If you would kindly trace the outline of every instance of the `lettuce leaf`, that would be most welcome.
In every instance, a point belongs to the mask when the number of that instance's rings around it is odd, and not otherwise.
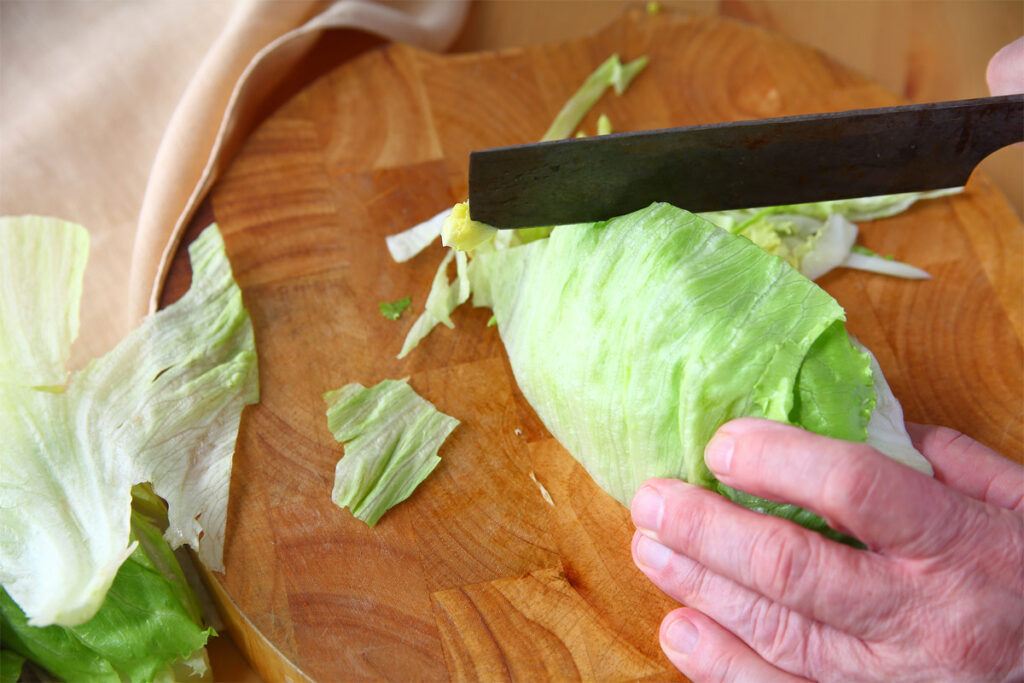
[[[78,334],[82,279],[88,256],[89,235],[82,226],[47,217],[25,216],[21,217],[0,217],[0,294],[0,384],[59,389],[67,382],[66,366],[72,343]]]
[[[222,569],[223,540],[231,462],[242,408],[258,399],[254,335],[216,225],[204,231],[189,249],[193,272],[192,288],[175,304],[149,317],[114,349],[75,375],[68,386],[38,389],[39,381],[20,371],[7,373],[0,389],[0,583],[34,626],[85,624],[97,613],[122,564],[135,554],[137,542],[131,539],[131,488],[147,480],[168,503],[169,524],[165,536],[172,548],[188,542],[211,569]],[[58,324],[21,327],[5,324],[0,332],[0,347],[17,351],[9,361],[19,369],[51,366],[49,349],[57,348],[64,359],[70,338],[63,323],[68,301],[78,301],[84,240],[56,239],[74,252],[64,259],[50,258],[45,244],[53,235],[33,228],[37,219],[20,219],[3,223],[1,240],[11,261],[29,261],[21,272],[32,282],[0,292],[4,310],[22,311],[18,321],[37,315]],[[43,283],[68,283],[69,295],[37,295],[51,286]],[[81,229],[59,221],[53,231],[76,233]]]
[[[25,662],[25,657],[5,647],[5,649],[0,650],[0,683],[17,683],[21,676],[23,666]]]
[[[518,385],[548,429],[606,491],[625,505],[644,480],[651,477],[677,477],[709,488],[722,490],[702,460],[704,446],[718,427],[734,417],[753,416],[789,422],[826,435],[864,442],[876,395],[869,356],[853,347],[844,327],[844,312],[833,298],[780,259],[690,213],[663,203],[594,225],[556,227],[549,238],[520,247],[478,255],[468,265],[475,305],[492,308]],[[816,528],[825,528],[819,517],[792,507],[769,510]],[[744,505],[768,507],[768,502],[746,497]]]
[[[136,510],[132,513],[131,536],[139,544],[120,568],[99,611],[88,622],[72,627],[55,625],[36,627],[30,625],[24,613],[5,591],[0,592],[0,625],[5,646],[11,648],[61,679],[76,681],[151,681],[158,677],[175,680],[175,664],[181,666],[205,646],[213,631],[203,626],[195,600],[169,545],[162,535],[158,523]],[[207,665],[196,672],[197,680],[209,677],[208,664],[204,655],[198,659]]]
[[[337,463],[332,500],[341,508],[347,507],[355,517],[372,527],[387,510],[406,499],[440,462],[437,451],[460,421],[438,411],[432,404],[415,393],[405,380],[386,380],[370,388],[354,383],[325,394],[328,426],[336,440],[344,444],[345,456]]]

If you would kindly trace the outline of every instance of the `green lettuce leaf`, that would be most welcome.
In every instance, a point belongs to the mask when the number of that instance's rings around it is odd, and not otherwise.
[[[131,541],[131,488],[148,480],[169,505],[166,538],[173,548],[188,542],[211,569],[222,569],[223,540],[231,463],[242,407],[257,400],[258,388],[252,327],[227,260],[219,231],[213,225],[191,245],[192,287],[177,303],[149,317],[113,350],[75,375],[66,389],[40,391],[36,381],[0,382],[0,583],[34,626],[83,624],[96,614],[122,564],[135,553],[137,541]],[[39,245],[40,234],[5,223],[0,241],[10,249],[9,259],[34,262],[23,271],[36,282],[66,282],[73,293],[81,288],[77,267],[85,255],[52,260]],[[4,324],[0,346],[24,354],[11,360],[19,367],[42,367],[34,349],[53,349],[70,339],[60,324],[19,329]],[[22,297],[34,284],[0,292],[4,310],[36,309],[42,319],[64,319],[45,308],[50,299],[63,304],[78,297]],[[85,249],[84,241],[76,240],[73,249]],[[63,229],[76,233],[77,227],[62,223]]]
[[[132,512],[131,538],[139,543],[127,560],[121,565],[100,609],[91,619],[75,627],[52,625],[44,627],[30,626],[24,613],[5,591],[0,592],[0,626],[5,645],[44,668],[58,678],[73,681],[151,681],[158,677],[168,680],[174,678],[174,665],[187,661],[204,647],[213,630],[203,627],[196,603],[170,547],[156,523],[141,512]],[[195,679],[208,678],[208,671],[199,670]]]
[[[766,417],[848,440],[865,441],[876,394],[868,355],[854,348],[843,325],[844,312],[834,299],[782,260],[688,212],[662,203],[596,225],[556,227],[549,239],[506,250],[477,255],[468,265],[475,305],[492,308],[519,387],[551,433],[582,464],[601,487],[627,506],[636,489],[649,477],[677,477],[715,490],[719,486],[703,461],[703,448],[717,428],[730,419],[746,416]],[[825,526],[816,516],[794,508],[780,511],[808,526]],[[768,502],[748,496],[743,502],[752,508]]]
[[[21,676],[22,668],[25,662],[25,657],[7,648],[0,650],[0,683],[17,683]]]
[[[444,441],[460,422],[440,412],[430,403],[415,393],[405,380],[386,380],[370,388],[355,383],[325,394],[328,426],[336,440],[344,444],[345,456],[337,463],[332,501],[372,527],[387,510],[406,499],[440,462],[437,452]]]

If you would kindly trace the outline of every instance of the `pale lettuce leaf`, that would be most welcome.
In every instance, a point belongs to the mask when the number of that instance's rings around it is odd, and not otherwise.
[[[177,303],[149,317],[113,350],[74,376],[65,391],[41,391],[25,384],[0,384],[0,582],[34,626],[82,624],[97,613],[118,570],[136,548],[130,540],[131,487],[146,480],[169,503],[167,538],[173,548],[188,542],[211,569],[222,569],[223,539],[232,458],[242,407],[257,400],[258,390],[253,330],[231,271],[218,230],[213,226],[202,233],[189,249],[193,270],[192,287]],[[26,259],[38,259],[33,277],[41,281],[70,281],[68,266],[55,263],[16,238],[6,242]],[[16,297],[20,291],[4,291],[0,297]],[[40,304],[33,300],[9,306]],[[26,357],[29,368],[38,362]]]
[[[82,226],[47,217],[23,216],[19,217],[0,217],[0,305],[0,383],[43,388],[63,388],[67,379],[67,365],[71,344],[78,335],[82,280],[89,249],[89,235]]]

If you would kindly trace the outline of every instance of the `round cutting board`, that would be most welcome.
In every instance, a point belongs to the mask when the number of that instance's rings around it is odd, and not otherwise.
[[[224,572],[206,575],[231,631],[256,669],[267,679],[630,679],[679,677],[657,646],[658,621],[674,604],[650,585],[630,561],[630,513],[598,487],[550,435],[518,392],[489,312],[466,305],[454,314],[455,329],[440,327],[403,361],[395,357],[423,301],[443,252],[437,244],[404,265],[392,262],[383,240],[464,198],[469,150],[538,140],[562,104],[597,65],[614,52],[626,60],[647,54],[651,63],[623,96],[605,95],[582,125],[591,134],[601,112],[621,131],[897,104],[899,98],[821,54],[760,29],[724,19],[629,13],[595,36],[557,45],[485,54],[437,56],[394,44],[344,64],[292,99],[257,130],[217,186],[194,232],[216,219],[254,324],[260,364],[261,401],[244,412],[231,484]],[[862,225],[862,244],[929,270],[932,280],[908,281],[852,271],[834,271],[820,282],[847,309],[849,329],[875,352],[909,420],[951,425],[1019,461],[1024,443],[1022,352],[1024,229],[1000,193],[978,173],[962,195],[918,204],[903,215]],[[412,496],[370,529],[330,501],[334,469],[343,452],[327,429],[322,393],[346,384],[404,377],[442,411],[462,421],[440,451],[442,462]],[[189,285],[184,247],[164,291],[171,301]],[[412,310],[394,322],[380,316],[378,302],[413,296]]]

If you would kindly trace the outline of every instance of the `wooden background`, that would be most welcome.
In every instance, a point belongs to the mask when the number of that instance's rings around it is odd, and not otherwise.
[[[220,221],[257,330],[264,401],[246,415],[233,484],[227,575],[213,577],[220,599],[237,607],[231,625],[259,671],[273,680],[302,672],[325,681],[355,676],[486,678],[499,673],[587,678],[672,676],[655,643],[657,620],[671,605],[640,578],[628,559],[629,514],[603,494],[545,433],[515,391],[484,311],[462,311],[455,334],[443,330],[401,364],[382,351],[402,335],[373,311],[377,301],[421,291],[436,263],[437,251],[398,268],[377,244],[384,235],[412,224],[465,194],[465,153],[472,147],[534,140],[578,82],[611,50],[651,54],[652,72],[625,98],[603,108],[622,129],[894,103],[898,94],[768,33],[729,23],[680,21],[639,15],[586,41],[497,56],[437,58],[394,47],[339,69],[285,106],[260,129],[216,190],[204,218]],[[1021,228],[995,186],[978,176],[966,197],[937,202],[865,230],[865,244],[924,266],[937,276],[930,287],[847,273],[831,275],[822,283],[848,308],[851,329],[875,351],[911,419],[940,422],[962,429],[1021,459]],[[353,380],[368,382],[409,373],[417,390],[464,422],[441,454],[447,461],[412,499],[369,532],[329,504],[326,495],[338,450],[320,424],[319,392]],[[256,676],[222,640],[213,650],[220,681]],[[507,4],[481,3],[460,46],[471,48],[475,39],[501,41],[503,21],[489,37],[476,23]],[[769,6],[724,2],[719,8],[763,22],[779,21]],[[557,504],[547,509],[528,473],[547,485]],[[170,298],[185,286],[187,274],[179,270],[167,287]],[[910,231],[923,223],[933,232],[925,242]],[[906,81],[915,94],[927,80],[917,76]]]

